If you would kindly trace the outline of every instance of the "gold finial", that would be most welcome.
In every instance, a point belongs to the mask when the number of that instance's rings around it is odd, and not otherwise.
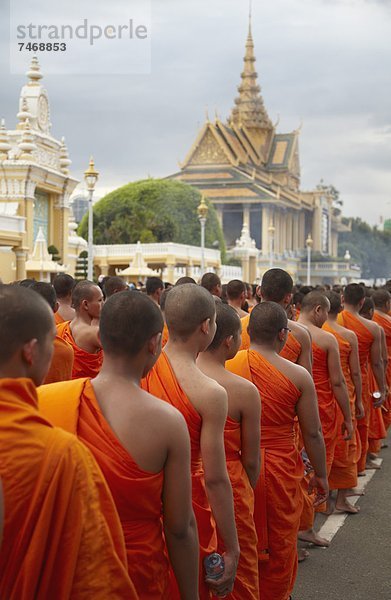
[[[206,219],[208,214],[209,209],[208,206],[205,201],[205,197],[202,193],[201,200],[201,201],[198,207],[197,206],[197,211],[199,219]]]
[[[313,245],[313,240],[311,234],[312,233],[309,233],[307,238],[306,240],[306,244],[307,248],[311,248]]]
[[[38,85],[39,80],[42,79],[43,76],[40,70],[40,67],[37,56],[34,56],[31,61],[30,67],[28,72],[26,74],[30,81],[29,80],[29,85]]]
[[[205,110],[206,122],[209,123],[210,123],[209,113],[208,109],[208,105],[206,105]]]

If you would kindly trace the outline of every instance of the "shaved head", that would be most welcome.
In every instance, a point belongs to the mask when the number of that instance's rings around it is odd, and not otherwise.
[[[119,292],[128,290],[128,286],[123,279],[117,276],[110,276],[105,279],[103,285],[103,291],[107,299],[114,294]]]
[[[274,268],[269,270],[263,275],[261,283],[261,293],[263,300],[278,303],[282,302],[287,295],[292,293],[293,287],[293,281],[291,276],[284,270],[278,268]]]
[[[343,293],[345,302],[347,304],[357,307],[360,303],[365,297],[365,289],[362,285],[353,283],[354,284],[348,284],[345,288]]]
[[[149,297],[136,291],[126,291],[114,294],[107,300],[103,307],[100,320],[100,336],[103,349],[105,354],[115,356],[127,356],[131,357],[137,355],[151,338],[163,330],[163,317],[160,309]]]
[[[243,281],[239,280],[231,280],[227,285],[226,291],[228,299],[231,300],[236,300],[240,298],[243,293],[246,293],[246,285]]]
[[[53,285],[49,283],[45,282],[36,282],[30,286],[30,290],[31,289],[39,294],[47,301],[53,312],[54,312],[56,308],[57,300],[56,292]]]
[[[54,278],[53,283],[57,296],[60,299],[69,297],[71,295],[73,287],[74,287],[76,282],[73,277],[67,274],[59,274]]]
[[[181,285],[185,284],[190,283],[196,284],[196,282],[192,277],[184,276],[183,276],[176,281],[175,286]]]
[[[254,307],[250,315],[249,324],[249,334],[251,342],[271,344],[276,340],[280,331],[287,327],[288,321],[286,312],[280,304],[266,301],[268,302],[263,302]]]
[[[360,315],[364,316],[372,316],[372,314],[375,308],[374,300],[370,297],[365,297],[364,303],[363,304],[360,310]]]
[[[334,291],[329,291],[331,292],[326,292],[325,295],[328,299],[330,303],[330,307],[329,314],[333,315],[337,315],[341,312],[342,308],[342,299],[341,294],[338,293]]]
[[[38,293],[22,286],[12,286],[2,285],[0,288],[0,367],[9,361],[22,346],[35,338],[41,345],[48,335],[54,328],[53,314],[48,305],[47,301],[42,298]]]
[[[215,335],[211,343],[208,348],[208,350],[214,350],[218,349],[226,338],[230,336],[237,337],[241,330],[241,322],[239,316],[234,308],[219,301],[216,304],[216,326],[217,326]]]
[[[301,311],[305,313],[311,312],[314,309],[319,306],[326,310],[330,310],[330,304],[329,300],[324,292],[312,291],[304,296],[301,306]]]
[[[83,300],[91,301],[93,297],[93,293],[96,288],[100,289],[98,285],[90,281],[86,280],[84,281],[79,281],[74,287],[72,291],[72,306],[77,310],[79,309]]]
[[[216,273],[210,272],[203,274],[200,285],[206,289],[211,293],[216,292],[218,287],[221,294],[221,281],[219,277]]]
[[[389,291],[385,288],[384,288],[376,290],[371,297],[372,297],[374,304],[376,308],[381,308],[386,309],[387,305],[391,300],[391,295]]]
[[[165,317],[170,336],[174,335],[186,341],[206,319],[214,319],[216,311],[215,303],[211,294],[204,288],[192,283],[172,287],[166,297],[165,306]]]

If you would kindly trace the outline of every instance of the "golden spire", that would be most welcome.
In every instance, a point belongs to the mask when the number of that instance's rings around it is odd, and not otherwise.
[[[261,89],[257,82],[257,73],[255,69],[255,65],[256,59],[254,53],[254,45],[252,35],[252,24],[251,3],[250,1],[249,25],[244,62],[244,68],[241,77],[242,81],[238,89],[239,95],[235,100],[235,106],[232,111],[231,116],[232,121],[237,125],[241,123],[248,129],[254,128],[261,129],[272,129],[273,125],[266,111],[262,97],[260,93]]]

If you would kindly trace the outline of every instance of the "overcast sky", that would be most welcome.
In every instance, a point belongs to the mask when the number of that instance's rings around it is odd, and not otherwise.
[[[259,79],[266,107],[273,122],[280,118],[278,132],[291,131],[303,123],[300,141],[302,177],[302,190],[312,189],[322,179],[340,190],[346,216],[359,216],[375,225],[381,216],[391,218],[391,0],[253,0],[253,31]],[[138,178],[166,176],[178,170],[178,161],[185,157],[205,117],[205,106],[213,118],[216,109],[224,121],[230,113],[239,83],[248,25],[248,0],[152,0],[152,73],[143,75],[47,75],[43,81],[49,94],[53,136],[65,136],[72,161],[72,174],[81,179],[91,153],[101,174],[98,195]],[[15,126],[19,91],[25,80],[24,75],[11,75],[8,59],[8,31],[9,15],[5,0],[0,1],[0,116],[5,116],[8,129]],[[124,18],[128,18],[130,0],[115,0],[116,7],[123,5]],[[39,15],[47,1],[53,6],[53,0],[34,0]],[[99,48],[95,48],[95,60],[100,62]],[[69,10],[69,4],[64,0],[58,5]],[[31,56],[26,52],[26,70]]]

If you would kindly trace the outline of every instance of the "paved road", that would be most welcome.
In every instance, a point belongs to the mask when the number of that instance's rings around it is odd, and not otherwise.
[[[360,514],[347,517],[343,526],[336,535],[328,549],[310,548],[310,558],[299,565],[299,572],[292,600],[391,600],[391,434],[388,441],[390,447],[381,451],[383,460],[382,469],[377,471],[367,487],[365,496],[359,499]],[[323,519],[317,518],[317,526]]]

